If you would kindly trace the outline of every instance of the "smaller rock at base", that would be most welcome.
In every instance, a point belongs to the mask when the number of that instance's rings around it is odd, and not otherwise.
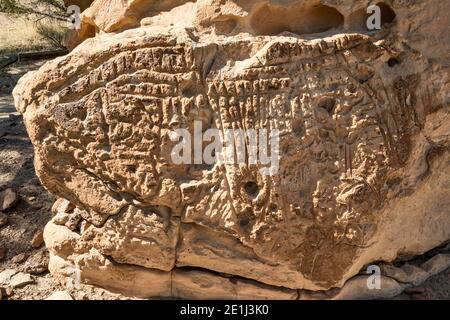
[[[48,271],[49,258],[48,253],[48,252],[42,250],[27,259],[27,261],[24,266],[24,270],[29,273],[32,274],[36,275],[41,274],[47,271]]]
[[[38,248],[44,243],[43,232],[44,231],[40,230],[36,232],[31,241],[31,243],[32,247],[36,249]]]
[[[8,223],[8,219],[6,215],[1,213],[0,214],[0,227],[1,227],[7,224]]]
[[[11,287],[16,288],[23,287],[34,282],[30,274],[20,272],[16,274],[11,278],[10,285]]]
[[[15,264],[19,264],[22,263],[27,260],[29,255],[25,253],[21,253],[15,256],[11,259],[11,262]]]
[[[5,212],[10,210],[14,208],[18,203],[20,199],[19,195],[13,190],[13,189],[9,188],[0,193],[0,210]]]
[[[73,299],[67,291],[58,291],[54,292],[47,298],[44,300],[61,300],[59,301],[66,300],[73,300]]]
[[[10,282],[12,277],[16,274],[17,274],[17,271],[12,269],[7,269],[1,272],[0,273],[0,285],[9,285]]]
[[[72,212],[75,208],[76,207],[67,200],[62,198],[58,198],[53,205],[51,209],[52,214],[55,215],[63,213],[68,213]]]

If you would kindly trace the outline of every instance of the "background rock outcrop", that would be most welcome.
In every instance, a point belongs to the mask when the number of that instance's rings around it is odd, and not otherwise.
[[[371,263],[413,258],[450,240],[450,155],[449,36],[444,1],[432,7],[425,1],[388,1],[381,3],[383,29],[369,32],[365,28],[367,1],[133,1],[96,0],[82,15],[82,27],[72,42],[75,49],[67,56],[58,58],[22,78],[15,90],[16,108],[22,113],[36,152],[36,172],[48,190],[61,198],[54,206],[54,218],[47,225],[44,236],[51,253],[49,270],[63,281],[79,276],[82,281],[141,297],[297,299],[305,291],[325,291],[340,287]],[[281,136],[280,171],[272,176],[260,175],[261,164],[174,165],[170,157],[174,142],[169,138],[171,131],[181,127],[192,131],[193,121],[201,121],[204,128],[280,130]],[[359,284],[350,288],[352,294],[361,290]],[[341,297],[353,296],[343,289]]]

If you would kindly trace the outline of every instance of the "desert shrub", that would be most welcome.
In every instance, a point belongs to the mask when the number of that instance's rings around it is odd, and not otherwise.
[[[56,20],[62,21],[66,21],[68,16],[64,2],[65,1],[59,0],[0,0],[0,12],[7,14],[14,15],[34,15],[38,17],[45,17]]]
[[[67,27],[63,24],[58,22],[52,21],[37,21],[36,24],[36,30],[39,35],[46,41],[56,48],[64,48],[64,42],[65,36],[67,32]]]
[[[63,48],[65,35],[67,32],[66,20],[68,15],[63,0],[0,0],[0,20],[3,27],[0,31],[0,54],[7,53]]]

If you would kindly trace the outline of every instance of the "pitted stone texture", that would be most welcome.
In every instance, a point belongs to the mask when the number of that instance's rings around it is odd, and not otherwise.
[[[21,79],[15,91],[16,107],[23,113],[27,128],[36,149],[36,171],[48,190],[65,199],[54,206],[56,215],[45,231],[45,241],[53,256],[52,274],[61,274],[58,268],[65,263],[88,266],[85,273],[92,283],[128,292],[127,284],[114,284],[117,278],[129,272],[137,279],[159,279],[161,285],[151,289],[141,285],[132,289],[144,296],[167,296],[167,274],[179,268],[199,268],[247,279],[267,289],[271,285],[280,293],[285,289],[326,290],[341,286],[364,266],[375,261],[392,261],[399,257],[422,254],[450,239],[449,114],[449,81],[445,55],[440,61],[428,59],[430,54],[412,50],[397,20],[407,8],[417,13],[416,7],[396,1],[391,5],[396,14],[386,21],[383,30],[371,34],[350,32],[350,18],[361,5],[352,8],[351,1],[280,1],[227,2],[219,11],[210,12],[207,3],[214,5],[215,1],[186,2],[164,1],[171,9],[159,11],[162,16],[195,7],[190,28],[177,24],[163,28],[156,17],[134,8],[107,18],[94,12],[115,1],[96,1],[89,9],[103,32],[127,30],[129,13],[142,27],[113,34],[102,34],[85,41],[65,57],[59,58]],[[175,143],[169,137],[171,130],[182,128],[193,131],[193,121],[201,121],[204,129],[277,129],[281,132],[280,169],[274,176],[261,175],[262,165],[174,165],[170,157]],[[310,18],[301,25],[294,25],[294,17],[283,25],[274,18],[270,30],[260,30],[260,17],[281,15],[291,7]],[[203,287],[198,284],[186,286],[193,292]],[[230,32],[227,18],[237,21]],[[251,298],[248,293],[233,298]]]
[[[150,268],[156,268],[166,271],[170,271],[175,265],[176,246],[178,239],[180,221],[177,219],[168,220],[161,217],[150,210],[141,210],[131,206],[127,211],[110,219],[100,228],[93,226],[86,229],[83,233],[81,240],[83,246],[95,248],[105,255],[113,258],[115,262],[132,264]]]

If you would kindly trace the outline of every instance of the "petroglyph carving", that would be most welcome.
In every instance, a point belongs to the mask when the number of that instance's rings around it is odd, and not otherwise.
[[[36,170],[42,182],[53,193],[71,203],[71,210],[60,209],[46,228],[45,239],[52,254],[51,272],[61,278],[69,266],[80,267],[82,281],[144,297],[164,296],[195,297],[210,294],[200,283],[223,283],[224,291],[210,292],[211,297],[256,298],[297,298],[297,290],[326,290],[341,286],[369,263],[420,254],[450,240],[449,100],[448,55],[437,60],[402,27],[408,13],[420,18],[430,14],[423,0],[412,6],[401,0],[382,4],[383,28],[375,33],[359,29],[368,1],[158,1],[149,1],[145,9],[140,1],[132,1],[114,16],[104,17],[102,10],[115,7],[117,1],[96,0],[83,14],[82,27],[77,36],[84,41],[83,30],[93,28],[100,33],[86,40],[66,56],[53,61],[22,79],[15,91],[17,109],[22,112],[36,151]],[[200,121],[203,129],[263,129],[280,131],[280,161],[277,175],[261,175],[261,164],[174,164],[170,156],[175,143],[169,134],[180,127],[193,133],[193,122]],[[66,220],[75,213],[78,226],[67,227]],[[448,40],[431,46],[449,46]],[[239,278],[228,284],[228,277]]]

